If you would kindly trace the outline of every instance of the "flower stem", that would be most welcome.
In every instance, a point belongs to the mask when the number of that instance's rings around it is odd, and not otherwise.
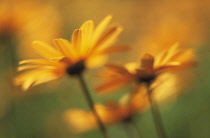
[[[158,131],[159,138],[167,138],[164,128],[163,123],[161,119],[160,114],[157,103],[156,103],[154,99],[153,100],[151,95],[152,91],[150,87],[148,86],[147,85],[147,90],[149,101],[151,106],[151,110],[153,115],[154,122],[156,127],[157,133]]]
[[[130,123],[136,131],[139,138],[142,138],[140,131],[136,123],[133,119],[134,118],[131,118]]]
[[[130,130],[130,127],[128,123],[124,123],[123,121],[123,125],[122,123],[124,129],[126,133],[128,138],[134,138],[134,136],[132,130],[131,128]]]
[[[17,115],[16,117],[17,111],[16,106],[16,102],[13,96],[13,93],[17,92],[17,91],[14,85],[11,80],[13,80],[13,78],[15,74],[14,72],[15,72],[17,64],[17,57],[18,59],[16,52],[16,45],[17,41],[14,36],[7,35],[3,36],[0,36],[0,44],[5,46],[3,51],[5,62],[4,60],[4,65],[3,69],[2,67],[0,68],[4,71],[2,72],[9,72],[9,76],[5,76],[10,80],[4,82],[8,82],[10,87],[6,88],[6,92],[10,93],[8,95],[8,96],[10,100],[10,108],[11,120],[10,118],[11,124],[11,128],[13,132],[14,137],[18,137],[17,128],[18,128],[17,119]]]
[[[97,112],[94,107],[94,103],[88,89],[82,74],[79,74],[78,77],[82,88],[87,101],[89,107],[92,111],[95,116],[96,120],[98,124],[99,128],[101,131],[104,137],[104,138],[108,138],[107,132],[105,127],[102,122]]]

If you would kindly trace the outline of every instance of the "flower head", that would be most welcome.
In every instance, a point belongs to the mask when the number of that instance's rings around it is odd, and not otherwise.
[[[108,54],[115,52],[122,51],[120,50],[125,50],[125,47],[110,47],[114,42],[119,34],[122,30],[122,28],[118,26],[114,26],[107,28],[109,23],[111,19],[111,16],[107,16],[95,29],[94,24],[91,20],[85,22],[80,28],[75,30],[72,35],[71,42],[67,40],[63,39],[54,39],[54,43],[57,49],[56,49],[49,45],[45,43],[38,41],[32,42],[35,49],[40,55],[44,57],[44,59],[34,59],[24,60],[20,62],[20,66],[18,68],[19,71],[25,71],[18,76],[17,75],[16,82],[17,85],[22,85],[23,89],[27,90],[30,86],[34,86],[42,83],[60,78],[66,74],[75,75],[79,74],[84,71],[85,68],[90,68],[97,67],[104,64],[106,60]]]
[[[94,107],[100,119],[104,125],[109,125],[121,122],[126,122],[130,121],[132,117],[133,117],[139,113],[141,114],[142,113],[150,107],[149,99],[148,98],[147,89],[143,85],[139,85],[130,93],[128,93],[122,96],[120,100],[117,102],[106,102],[105,104],[97,103]],[[64,116],[65,119],[72,129],[75,132],[79,133],[91,130],[97,127],[97,124],[96,119],[92,111],[79,109],[71,109],[65,113]],[[162,102],[175,97],[176,93],[176,90],[172,87],[170,87],[176,83],[176,76],[174,75],[169,74],[165,74],[158,77],[158,81],[155,81],[152,86],[153,91],[154,92],[150,95],[159,102]]]
[[[101,77],[105,79],[105,82],[98,87],[97,90],[99,92],[104,92],[112,90],[125,85],[132,82],[143,83],[151,84],[149,83],[151,83],[161,74],[168,72],[180,70],[194,66],[196,64],[194,56],[194,50],[192,49],[178,49],[178,44],[176,43],[173,45],[163,53],[160,57],[155,59],[155,57],[149,54],[145,54],[142,58],[141,60],[141,64],[137,63],[129,63],[124,66],[113,65],[111,64],[105,65],[107,66],[107,70],[106,71],[102,73]]]
[[[95,109],[104,125],[109,125],[115,123],[121,122],[125,122],[129,121],[132,117],[134,115],[140,112],[143,112],[149,106],[146,93],[143,93],[139,91],[133,95],[126,95],[122,97],[119,101],[120,102],[109,102],[105,104],[95,104]],[[97,127],[97,123],[94,114],[90,111],[88,111],[80,109],[71,109],[64,114],[64,116],[67,122],[72,128],[76,132],[78,133],[87,131],[93,129]]]

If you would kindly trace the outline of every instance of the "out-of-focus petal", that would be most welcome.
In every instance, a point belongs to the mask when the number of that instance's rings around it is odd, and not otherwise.
[[[185,63],[187,62],[191,63],[189,62],[194,62],[195,64],[195,51],[192,49],[186,49],[186,50],[178,52],[169,59],[169,61],[177,61]]]
[[[48,59],[61,56],[61,54],[53,48],[47,44],[43,42],[39,41],[34,41],[33,44],[34,47],[37,52],[42,56],[46,58],[50,58]]]
[[[28,71],[24,73],[21,74],[15,78],[15,84],[18,85],[22,85],[23,90],[26,90],[37,82],[38,85],[41,81],[42,83],[55,79],[56,79],[60,76],[55,76],[57,75],[53,74],[52,70],[46,69],[42,69],[44,70],[34,70]]]
[[[97,42],[98,40],[101,36],[103,32],[104,32],[112,18],[112,16],[108,15],[108,16],[104,18],[101,22],[96,28],[93,34],[92,41],[92,45],[94,46]]]
[[[41,68],[48,69],[55,69],[55,67],[53,66],[44,66],[44,67],[41,65],[24,65],[20,66],[16,69],[19,71],[21,71],[31,69]]]
[[[172,57],[174,53],[176,49],[177,49],[179,44],[178,43],[177,41],[176,43],[175,43],[169,48],[165,51],[160,60],[158,63],[159,67],[160,66],[166,63],[167,61],[168,63],[168,61],[171,57],[171,55]]]
[[[132,75],[128,72],[128,70],[122,66],[120,66],[112,64],[106,64],[105,66],[109,69],[116,72],[116,73],[128,75]]]
[[[77,109],[73,109],[71,110],[67,112],[66,112],[64,116],[66,121],[68,122],[66,123],[69,123],[74,131],[74,132],[81,133],[79,132],[84,132],[92,129],[96,127],[97,127],[97,123],[94,116],[93,115],[93,114],[87,111]]]
[[[117,37],[120,33],[122,30],[122,28],[118,26],[117,27],[113,27],[106,31],[99,39],[93,48],[93,50],[99,51],[104,49],[107,48],[107,47],[112,45],[115,41]]]
[[[75,47],[73,47],[71,43],[67,40],[63,39],[54,39],[54,42],[59,51],[66,57],[68,57],[73,60],[75,60],[77,57],[77,53],[75,49]]]
[[[78,133],[79,133],[90,130],[97,127],[98,125],[95,118],[94,114],[90,111],[81,110],[77,109],[72,109],[65,113],[64,117],[73,129],[74,130]],[[94,107],[100,119],[104,125],[107,125],[112,123],[121,121],[126,118],[129,114],[128,110],[122,107],[118,106],[114,106],[107,104],[109,105],[96,104]],[[118,105],[117,102],[116,104]]]
[[[89,51],[92,47],[91,45],[91,41],[94,29],[94,22],[91,20],[87,21],[79,28],[83,31],[84,34],[83,35],[83,47],[81,49],[81,54],[83,55],[87,53],[89,53]]]
[[[96,56],[98,55],[94,56],[92,56],[86,59],[85,63],[86,67],[90,68],[94,68],[99,67],[105,64],[107,60],[107,56],[101,55]]]
[[[152,95],[153,98],[157,101],[162,103],[168,101],[177,97],[178,93],[178,92],[180,88],[178,84],[177,79],[178,76],[175,75],[170,73],[166,73],[161,75],[157,78],[157,80],[151,85],[153,86],[151,86],[153,90]]]
[[[55,62],[51,60],[39,59],[26,59],[28,60],[23,60],[19,62],[19,65],[26,64],[33,64],[46,65],[56,65],[56,62]]]
[[[127,83],[132,81],[134,79],[130,76],[121,76],[123,77],[118,77],[108,80],[101,84],[96,88],[96,91],[99,93],[107,93],[111,91],[121,87],[127,84]]]
[[[73,33],[72,38],[71,42],[72,40],[72,44],[79,53],[80,53],[80,51],[82,44],[83,34],[81,33],[83,33],[81,29],[76,29]]]

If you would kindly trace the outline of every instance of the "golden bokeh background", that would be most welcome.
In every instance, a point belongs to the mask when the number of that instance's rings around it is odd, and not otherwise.
[[[73,31],[77,28],[85,21],[91,19],[97,23],[110,13],[113,17],[113,22],[121,25],[124,29],[115,45],[128,45],[131,49],[130,51],[112,56],[110,61],[116,63],[122,64],[129,61],[138,61],[143,54],[148,52],[153,54],[157,54],[175,42],[179,42],[180,46],[194,48],[197,52],[197,56],[198,66],[191,71],[186,72],[180,75],[182,80],[180,84],[184,86],[182,90],[183,94],[175,100],[171,101],[166,104],[161,104],[161,115],[168,135],[172,138],[210,138],[210,110],[209,106],[210,88],[209,58],[210,50],[210,9],[208,0],[163,0],[159,1],[151,0],[108,0],[104,1],[100,0],[59,0],[39,0],[35,1],[29,0],[1,0],[0,3],[0,103],[0,138],[87,138],[98,138],[102,136],[97,129],[81,134],[75,134],[63,118],[63,113],[72,108],[79,108],[88,109],[77,80],[78,79],[66,77],[59,82],[54,82],[34,87],[27,92],[23,92],[18,88],[12,85],[13,78],[16,73],[15,69],[18,63],[22,59],[35,57],[39,56],[33,50],[31,46],[32,41],[39,40],[52,44],[54,38],[61,38],[70,39]],[[127,89],[122,89],[117,93],[109,95],[98,95],[93,92],[98,81],[95,73],[101,69],[86,71],[86,78],[95,101],[102,102],[108,99],[118,99]],[[153,123],[151,118],[150,111],[147,111],[142,114],[137,116],[137,123],[144,138],[157,138]],[[113,124],[108,129],[112,137],[118,137],[125,138],[124,130],[120,124]],[[8,42],[5,38],[9,34],[13,40]],[[175,89],[181,86],[174,86]]]

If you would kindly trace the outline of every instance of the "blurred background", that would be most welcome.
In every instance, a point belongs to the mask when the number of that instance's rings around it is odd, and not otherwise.
[[[83,0],[39,0],[35,1],[25,0],[1,0],[0,3],[0,138],[97,138],[102,137],[100,133],[97,129],[80,134],[74,134],[68,124],[63,118],[63,113],[73,108],[88,109],[87,105],[76,78],[65,77],[60,82],[56,83],[43,84],[32,88],[26,92],[22,92],[20,88],[13,86],[13,79],[16,74],[16,69],[18,62],[23,59],[37,57],[31,46],[32,41],[37,40],[41,40],[50,44],[54,38],[61,38],[70,39],[72,33],[75,29],[79,28],[84,21],[91,19],[98,24],[106,15],[111,14],[113,18],[112,22],[120,24],[124,29],[115,45],[129,45],[131,51],[111,57],[112,62],[121,64],[130,61],[138,61],[141,56],[146,52],[156,54],[171,45],[175,42],[179,42],[180,46],[190,47],[196,49],[198,66],[192,70],[193,77],[185,75],[182,78],[191,82],[183,90],[183,94],[175,100],[168,103],[160,105],[161,113],[165,128],[170,138],[210,138],[210,74],[209,70],[210,66],[209,60],[210,48],[210,9],[208,0],[160,0],[162,1],[148,0],[92,0],[87,1]],[[144,138],[157,138],[150,110],[138,115],[136,121]],[[126,89],[122,89],[117,93],[109,95],[98,95],[93,92],[98,81],[94,74],[101,69],[86,71],[86,79],[95,101],[102,102],[108,99],[116,100],[124,93],[126,93]],[[126,138],[122,128],[119,124],[114,124],[107,127],[111,137],[117,137]]]

